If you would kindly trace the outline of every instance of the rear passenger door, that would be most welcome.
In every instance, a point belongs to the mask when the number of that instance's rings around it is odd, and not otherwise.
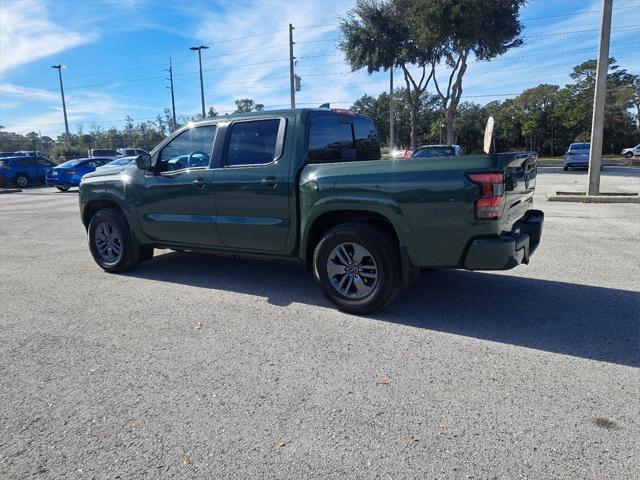
[[[285,151],[287,119],[281,117],[234,121],[226,127],[226,138],[221,157],[213,176],[217,215],[216,219],[218,232],[225,248],[273,251],[281,251],[285,249],[291,221],[290,203],[291,187],[289,175],[289,164]]]

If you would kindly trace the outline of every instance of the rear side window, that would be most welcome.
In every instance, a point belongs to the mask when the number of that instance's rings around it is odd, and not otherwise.
[[[380,147],[375,127],[372,121],[366,118],[360,117],[355,117],[353,122],[356,151],[358,160],[378,160],[381,156]]]
[[[335,115],[317,115],[312,118],[309,136],[309,161],[314,162],[329,162],[350,161],[356,159],[356,153],[353,135],[353,130],[350,117]]]
[[[269,119],[267,120],[261,120],[241,122],[234,123],[231,127],[227,152],[226,161],[226,166],[247,165],[255,165],[268,164],[274,161],[278,155],[277,151],[278,137],[281,119]]]
[[[369,119],[357,116],[353,117],[341,115],[317,115],[312,118],[309,136],[309,162],[333,162],[363,160],[376,160],[380,158],[380,149],[376,131],[374,125]]]

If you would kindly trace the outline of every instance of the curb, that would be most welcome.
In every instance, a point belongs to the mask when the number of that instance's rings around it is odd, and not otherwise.
[[[0,194],[5,194],[22,192],[22,189],[16,188],[0,188]]]
[[[601,163],[603,167],[609,167],[616,166],[627,167],[640,166],[640,160],[632,159],[615,159],[611,160],[605,160]],[[538,167],[563,167],[564,165],[563,160],[552,160],[538,159]]]
[[[579,194],[573,195],[547,195],[547,201],[558,202],[567,202],[590,203],[629,203],[640,204],[640,197],[632,195],[596,195],[598,196]]]

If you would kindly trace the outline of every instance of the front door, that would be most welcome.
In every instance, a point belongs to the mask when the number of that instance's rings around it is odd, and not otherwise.
[[[166,144],[158,154],[153,172],[139,172],[137,208],[142,219],[142,230],[149,237],[157,242],[170,245],[217,246],[221,245],[215,222],[216,212],[213,188],[213,172],[210,168],[210,162],[217,125],[202,125],[185,130]]]
[[[221,162],[215,170],[214,179],[218,232],[225,247],[242,249],[272,251],[281,251],[285,249],[290,226],[290,203],[291,187],[289,179],[289,163],[284,153],[286,119],[281,118],[232,122],[227,128],[227,142],[222,154]]]

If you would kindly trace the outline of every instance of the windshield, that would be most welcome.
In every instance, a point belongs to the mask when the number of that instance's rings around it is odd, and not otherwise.
[[[575,143],[570,146],[570,150],[572,151],[577,150],[589,150],[590,146],[590,144],[588,143]]]
[[[448,156],[455,156],[454,147],[431,147],[427,148],[417,149],[412,156],[412,158],[437,157]]]

